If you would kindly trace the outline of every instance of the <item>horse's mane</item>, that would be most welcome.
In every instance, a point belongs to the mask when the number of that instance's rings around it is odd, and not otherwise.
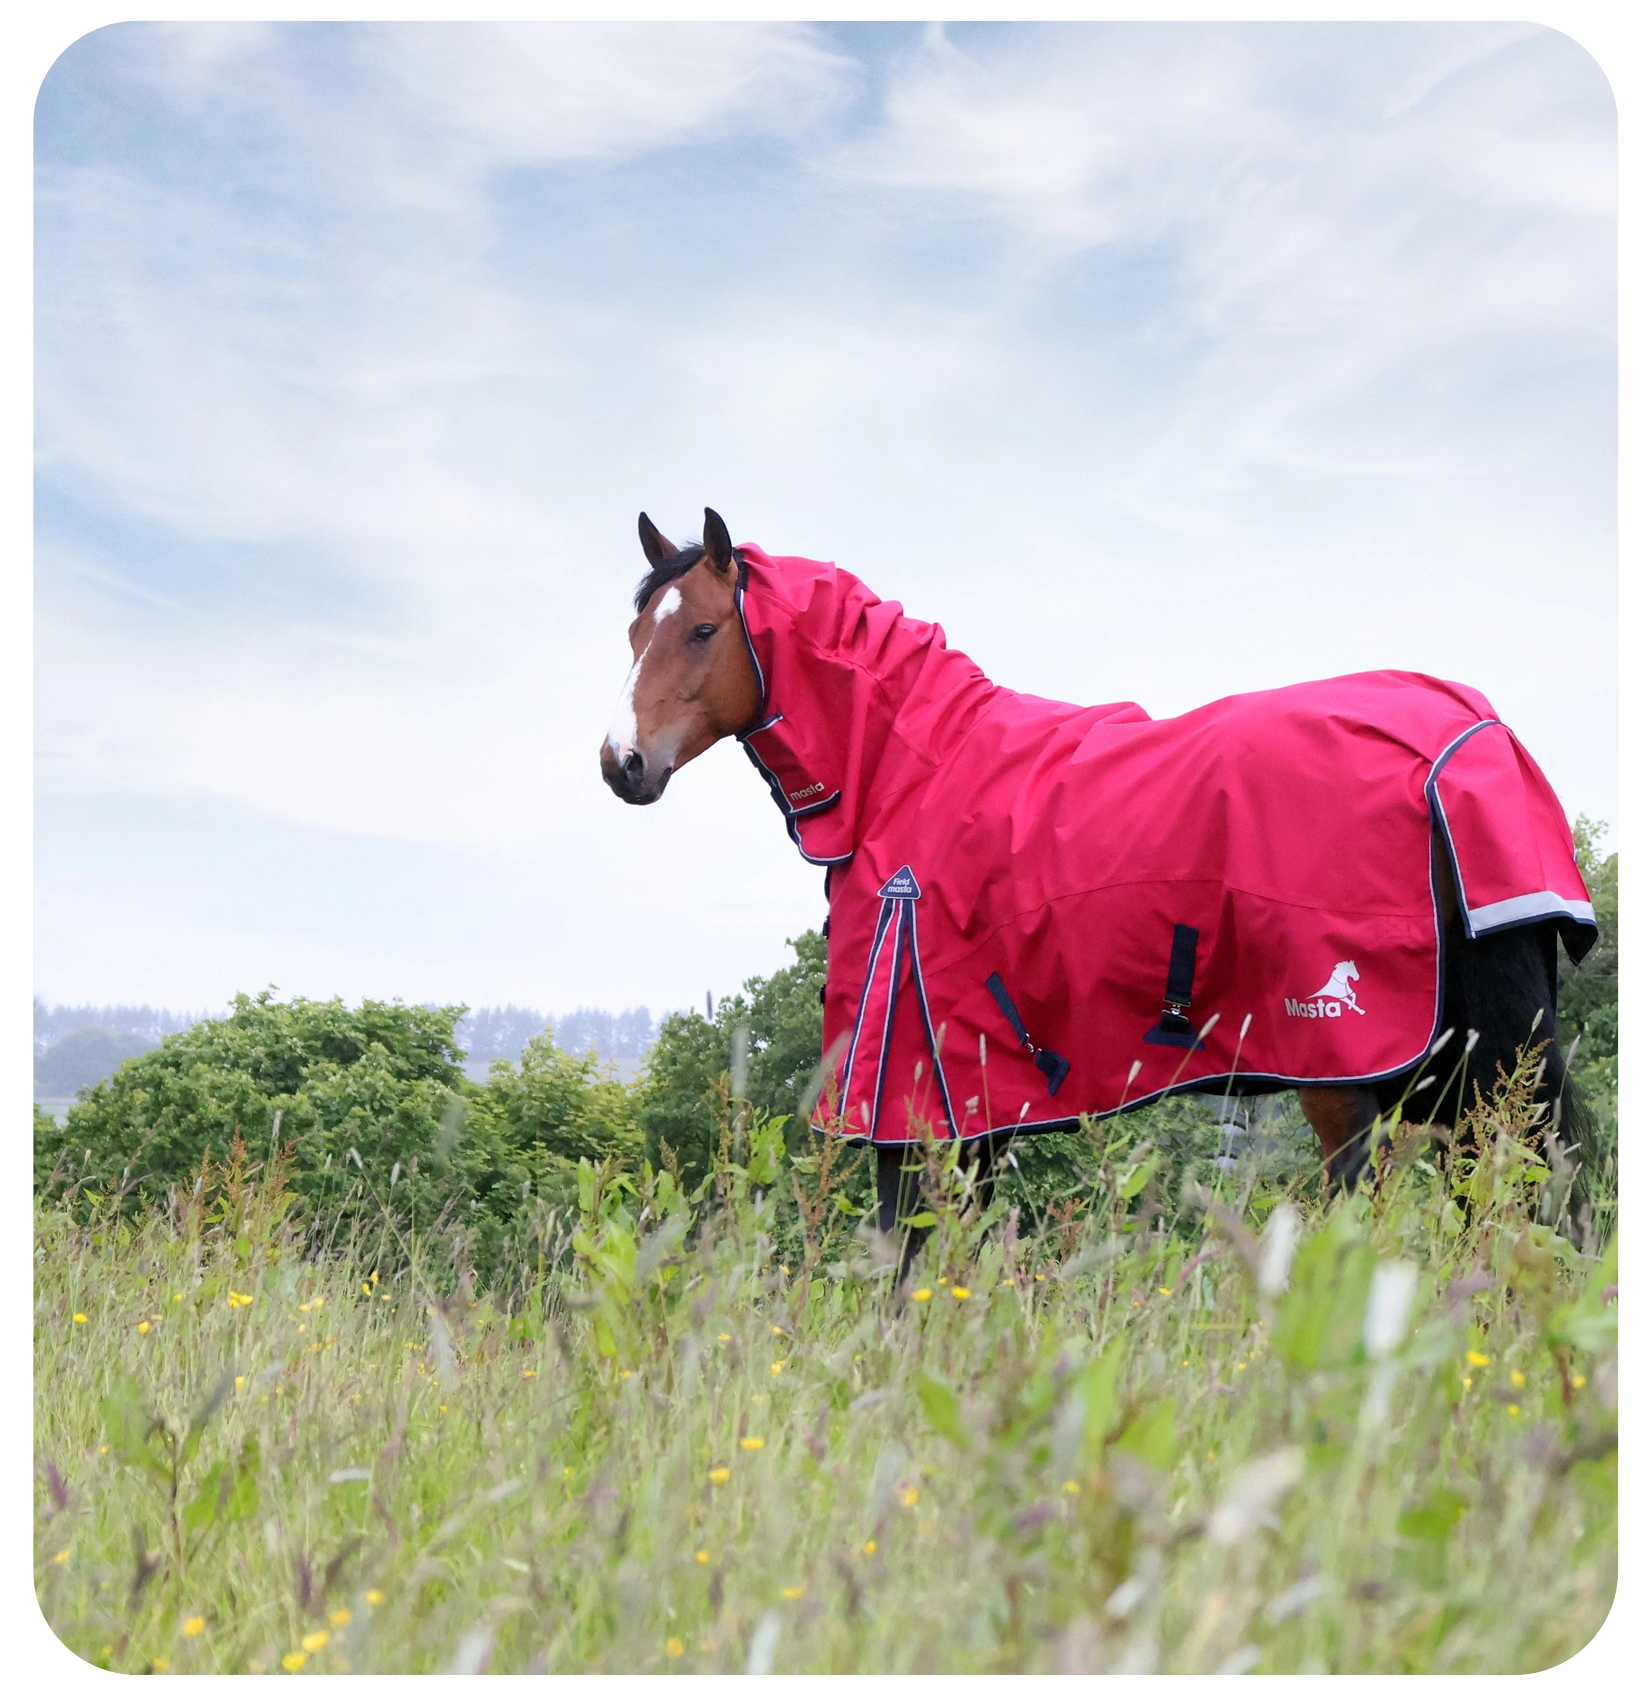
[[[634,595],[634,604],[637,614],[643,611],[654,594],[669,581],[679,578],[703,559],[706,550],[701,544],[689,542],[672,556],[653,566],[639,584]],[[740,568],[743,564],[742,553],[734,551],[733,556]]]
[[[636,589],[634,596],[634,603],[637,614],[642,611],[655,593],[668,582],[681,576],[698,563],[704,557],[704,548],[701,544],[689,543],[672,556],[651,567]]]

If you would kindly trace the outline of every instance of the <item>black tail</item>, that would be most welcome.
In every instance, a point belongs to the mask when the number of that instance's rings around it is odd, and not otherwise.
[[[1452,1033],[1447,1045],[1422,1071],[1435,1081],[1418,1097],[1409,1096],[1410,1079],[1385,1082],[1378,1090],[1385,1110],[1403,1099],[1406,1118],[1453,1125],[1478,1102],[1489,1102],[1523,1049],[1541,1047],[1543,1068],[1540,1091],[1550,1113],[1542,1129],[1567,1151],[1593,1142],[1594,1119],[1569,1075],[1556,1033],[1558,990],[1555,925],[1549,921],[1468,939],[1458,924],[1446,936],[1442,1030]]]

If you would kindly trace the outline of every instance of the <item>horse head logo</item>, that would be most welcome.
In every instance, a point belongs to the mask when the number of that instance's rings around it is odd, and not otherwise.
[[[1319,991],[1313,993],[1314,997],[1341,1001],[1353,1012],[1364,1014],[1365,1010],[1361,1008],[1356,999],[1351,982],[1361,978],[1354,960],[1345,960],[1336,964],[1329,979]]]

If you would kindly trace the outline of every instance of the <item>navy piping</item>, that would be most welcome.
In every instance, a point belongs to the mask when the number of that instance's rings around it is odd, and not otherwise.
[[[791,807],[789,810],[791,818],[795,819],[826,810],[838,804],[843,797],[843,791],[838,789],[823,799],[797,808]]]
[[[755,719],[735,736],[767,783],[784,817],[787,831],[803,859],[813,865],[827,868],[842,864],[851,859],[855,850],[836,856],[814,856],[805,849],[797,822],[802,815],[838,804],[843,792],[838,790],[823,801],[797,811],[792,807],[780,782],[755,751],[747,738],[770,728],[783,719],[780,711],[760,718],[765,711],[768,691],[765,676],[749,632],[744,603],[749,576],[749,564],[738,552],[740,571],[734,594],[734,601],[759,688],[760,702]]]
[[[1477,723],[1454,740],[1435,761],[1425,785],[1425,795],[1429,802],[1432,816],[1443,834],[1455,884],[1462,926],[1466,938],[1472,941],[1497,932],[1548,921],[1564,922],[1597,934],[1596,923],[1592,916],[1586,919],[1570,910],[1576,901],[1561,909],[1550,909],[1538,914],[1518,917],[1477,932],[1473,917],[1474,911],[1468,903],[1455,844],[1439,793],[1438,784],[1443,767],[1463,744],[1482,729],[1501,726],[1501,720],[1491,719]]]
[[[840,1105],[843,1119],[849,1112],[849,1101],[853,1074],[855,1069],[858,1043],[879,956],[882,950],[885,933],[895,904],[888,900],[884,902],[872,944],[867,973],[846,1058],[846,1070],[840,1098]]]
[[[952,1103],[941,1061],[931,1015],[919,954],[915,908],[911,903],[908,914],[907,927],[910,941],[912,966],[920,1009],[934,1071],[951,1137],[958,1134],[959,1129],[954,1117]]]
[[[1424,787],[1425,797],[1429,804],[1432,822],[1438,825],[1444,839],[1453,877],[1465,935],[1472,940],[1475,934],[1469,920],[1469,911],[1458,856],[1438,790],[1438,779],[1443,768],[1461,746],[1482,729],[1499,726],[1500,720],[1488,719],[1477,722],[1454,739],[1434,761]]]
[[[867,1137],[872,1141],[878,1122],[895,1023],[895,1017],[901,981],[905,937],[904,912],[910,904],[902,899],[892,903],[897,912],[897,922],[893,930],[893,954],[884,1027],[870,1116],[867,1125]]]

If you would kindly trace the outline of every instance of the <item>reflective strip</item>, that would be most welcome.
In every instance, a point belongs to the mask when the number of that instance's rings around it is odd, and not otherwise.
[[[1592,903],[1567,899],[1553,892],[1543,890],[1467,910],[1471,934],[1489,931],[1524,920],[1563,916],[1588,925],[1595,925],[1595,913]]]

